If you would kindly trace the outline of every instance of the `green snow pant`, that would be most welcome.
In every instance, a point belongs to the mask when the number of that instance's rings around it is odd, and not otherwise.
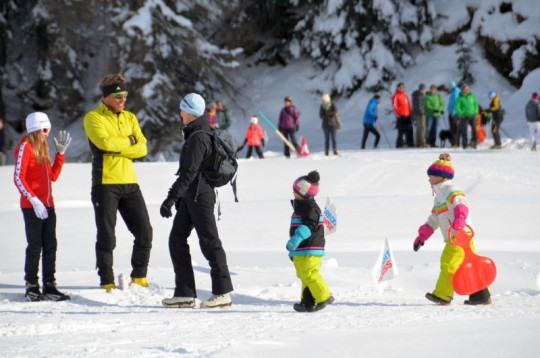
[[[319,270],[322,262],[322,256],[296,256],[292,258],[296,270],[297,276],[302,281],[302,301],[304,298],[304,294],[306,287],[310,291],[316,303],[321,303],[331,297],[331,293]]]

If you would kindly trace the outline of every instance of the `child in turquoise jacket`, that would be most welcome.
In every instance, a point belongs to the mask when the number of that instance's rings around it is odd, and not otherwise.
[[[301,301],[292,307],[299,312],[313,312],[324,309],[327,305],[332,303],[334,299],[325,281],[320,273],[320,268],[325,251],[324,222],[322,213],[314,198],[318,193],[320,176],[317,171],[312,171],[306,176],[302,176],[295,180],[293,184],[294,200],[291,201],[294,211],[292,215],[288,241],[286,247],[293,262],[296,270],[297,276],[302,282]]]

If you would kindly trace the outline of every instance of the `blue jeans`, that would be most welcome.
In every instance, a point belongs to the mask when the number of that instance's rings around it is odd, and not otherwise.
[[[439,117],[437,116],[438,117],[432,116],[434,117],[428,117],[427,119],[428,125],[428,129],[426,134],[426,138],[427,144],[433,147],[437,146],[436,145],[437,132],[438,128],[438,123]]]
[[[325,141],[324,146],[325,144],[325,151],[327,152],[329,149],[331,139],[333,151],[337,149],[336,138],[336,127],[323,127]]]

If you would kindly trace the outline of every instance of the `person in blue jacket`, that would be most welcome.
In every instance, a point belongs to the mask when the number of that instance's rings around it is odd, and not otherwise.
[[[380,138],[380,134],[374,126],[377,119],[378,107],[379,102],[380,104],[380,95],[376,94],[372,98],[368,103],[364,115],[363,122],[364,128],[361,146],[362,149],[365,149],[366,140],[370,132],[374,134],[376,138],[375,139],[374,148],[376,149],[378,145]]]
[[[450,142],[453,147],[457,147],[457,140],[458,122],[458,118],[456,114],[455,104],[459,95],[461,91],[454,81],[450,81],[450,87],[451,87],[448,105],[448,118],[451,137],[450,135]]]

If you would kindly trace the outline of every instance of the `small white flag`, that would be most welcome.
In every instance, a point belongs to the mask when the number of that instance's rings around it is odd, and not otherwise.
[[[383,281],[387,281],[392,279],[398,275],[398,271],[394,256],[389,242],[388,238],[386,238],[384,244],[377,260],[373,268],[372,273],[373,278],[375,283],[378,288]]]
[[[333,233],[337,230],[337,217],[336,210],[335,206],[331,203],[328,197],[323,211],[324,223],[325,235],[329,235]]]

